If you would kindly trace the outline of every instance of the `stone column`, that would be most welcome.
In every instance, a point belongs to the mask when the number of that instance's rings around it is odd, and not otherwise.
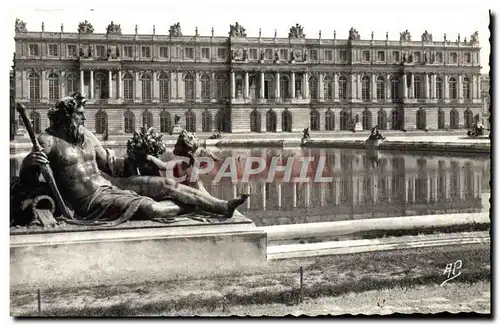
[[[475,98],[480,99],[481,99],[481,82],[479,76],[476,76],[477,90],[477,97]]]
[[[391,79],[390,81],[391,76],[389,75],[390,74],[386,75],[386,100],[390,100],[391,98]]]
[[[82,68],[80,71],[80,93],[83,94],[84,92],[84,71]]]
[[[137,70],[135,73],[135,90],[134,99],[137,100],[138,100],[142,98],[142,94],[140,84],[139,72]]]
[[[249,98],[249,75],[248,71],[245,71],[245,87],[244,85],[245,89],[244,98],[247,99]]]
[[[371,92],[371,98],[372,102],[376,102],[377,100],[377,90],[376,75],[373,73],[372,72],[371,79],[371,87],[372,85]]]
[[[210,93],[211,101],[216,101],[216,80],[215,73],[213,70],[211,73],[211,89]]]
[[[109,99],[113,98],[112,91],[113,90],[112,85],[112,71],[110,70],[108,70],[108,95],[109,93],[108,97]]]
[[[278,202],[277,201],[278,208],[281,208],[282,206],[282,184],[278,184],[276,185],[277,187],[277,200]]]
[[[199,71],[195,71],[195,100],[200,100],[201,98],[201,84]]]
[[[185,92],[184,88],[182,84],[183,80],[183,75],[182,71],[177,71],[176,82],[177,80],[176,94],[176,98],[179,99],[185,99]]]
[[[93,99],[94,97],[94,77],[93,70],[90,70],[90,98]]]
[[[414,87],[414,75],[412,72],[410,80],[411,84],[410,89],[410,98],[415,98]]]
[[[424,76],[424,97],[425,99],[429,99],[429,78],[428,73],[425,73]]]
[[[436,81],[437,77],[434,73],[431,77],[431,98],[434,99],[436,98]]]
[[[444,89],[443,99],[447,100],[448,98],[449,100],[449,87],[448,80],[449,76],[447,75],[445,75],[443,79]]]
[[[281,97],[280,94],[280,74],[281,73],[277,72],[275,74],[275,98],[278,99]]]
[[[337,177],[335,180],[335,205],[337,205],[339,204],[340,190],[340,181]]]
[[[338,73],[334,73],[333,76],[333,84],[334,89],[333,91],[334,101],[338,101],[339,99],[339,94]]]
[[[304,97],[305,99],[309,99],[309,75],[306,71],[306,73],[304,73]]]
[[[319,99],[323,101],[325,96],[324,91],[324,74],[322,73],[321,72],[318,76],[318,87],[319,87],[318,91],[319,95]]]
[[[41,76],[41,99],[45,101],[48,101],[49,97],[48,82],[47,74],[47,70],[43,70]]]
[[[430,177],[429,172],[426,179],[426,186],[427,190],[426,197],[426,203],[429,203],[430,201],[431,195],[430,197],[431,193],[431,188]]]
[[[471,90],[472,98],[473,100],[477,98],[476,93],[477,84],[476,83],[477,76],[475,75],[473,75],[472,78],[471,86]]]
[[[124,94],[123,93],[123,86],[122,71],[120,70],[118,70],[118,78],[117,76],[118,82],[118,97],[119,99],[123,99]]]
[[[357,97],[356,97],[359,101],[362,97],[362,89],[361,78],[362,78],[360,73],[358,73],[356,77],[357,79],[356,87],[357,89]]]
[[[407,75],[405,72],[402,76],[402,80],[403,86],[402,84],[403,92],[403,99],[407,99],[408,98],[408,94],[407,79]]]
[[[236,88],[235,74],[234,70],[231,70],[231,81],[230,79],[231,85],[231,98],[233,99],[235,98]]]
[[[294,183],[292,183],[293,190],[292,199],[292,203],[293,207],[297,207],[297,185],[294,181]]]
[[[159,86],[158,73],[155,69],[155,71],[153,71],[153,101],[155,102],[159,102]]]
[[[262,70],[260,73],[260,98],[263,99],[264,99],[265,94],[264,89],[265,91],[265,78],[264,73]]]
[[[292,71],[291,74],[291,98],[294,99],[295,99],[295,72]]]
[[[463,83],[462,78],[463,80],[463,75],[461,74],[459,74],[457,78],[457,98],[459,101],[463,100]]]
[[[348,88],[348,93],[351,95],[348,95],[348,98],[355,99],[357,98],[357,84],[356,82],[357,74],[352,73],[354,74],[350,74],[350,80],[347,82],[349,83]]]

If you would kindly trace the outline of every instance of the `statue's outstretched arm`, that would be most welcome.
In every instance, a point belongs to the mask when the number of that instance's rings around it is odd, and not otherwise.
[[[29,184],[32,183],[39,183],[41,171],[40,164],[49,164],[48,157],[51,150],[53,137],[43,134],[38,137],[38,141],[42,148],[41,152],[34,151],[34,149],[24,158],[21,167],[19,176],[20,176],[21,181]]]
[[[84,131],[85,136],[91,141],[94,147],[96,155],[96,161],[99,169],[104,172],[112,174],[113,171],[111,171],[115,160],[113,153],[109,150],[103,147],[101,143],[97,137],[89,130],[85,128]]]

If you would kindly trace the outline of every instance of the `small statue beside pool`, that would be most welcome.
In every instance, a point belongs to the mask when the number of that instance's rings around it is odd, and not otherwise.
[[[369,147],[378,147],[380,144],[382,142],[387,138],[383,136],[378,129],[378,126],[376,126],[372,128],[371,131],[370,135],[366,141],[366,145]]]

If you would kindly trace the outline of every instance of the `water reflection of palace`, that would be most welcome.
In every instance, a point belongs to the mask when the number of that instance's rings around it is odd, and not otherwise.
[[[246,192],[251,194],[246,206],[239,209],[258,225],[288,224],[397,216],[476,212],[487,210],[484,204],[484,196],[490,193],[490,160],[488,156],[472,157],[458,157],[430,155],[344,149],[231,149],[218,152],[221,161],[210,174],[201,176],[208,191],[215,196],[222,198],[231,198],[240,193]],[[284,158],[306,156],[314,157],[307,174],[312,180],[300,183],[286,182],[279,176],[269,183],[267,182],[268,170],[250,178],[248,182],[237,181],[233,183],[230,177],[224,177],[217,183],[212,182],[224,159],[229,156],[236,156],[236,162],[244,162],[244,157],[261,156],[268,164],[273,157]],[[322,156],[326,158],[321,176],[333,178],[331,182],[318,183],[314,182],[319,160]],[[11,158],[11,175],[18,175],[22,157]],[[291,177],[299,177],[300,167],[294,166]],[[168,152],[163,159],[170,159],[172,154]]]
[[[360,151],[341,149],[309,150],[296,150],[296,155],[309,155],[315,157],[316,163],[321,155],[326,157],[326,163],[322,175],[334,177],[332,181],[327,183],[317,183],[313,180],[301,183],[275,181],[271,183],[266,183],[266,177],[251,179],[247,182],[231,182],[231,178],[223,178],[216,184],[207,184],[208,191],[218,197],[228,198],[242,192],[249,192],[251,197],[246,206],[240,210],[250,217],[259,225],[303,223],[325,221],[396,216],[475,212],[485,210],[481,201],[481,193],[489,193],[490,160],[486,157],[481,158],[414,155]],[[262,151],[252,151],[252,155],[263,155]],[[317,167],[312,164],[312,177]],[[220,156],[231,155],[227,151]]]

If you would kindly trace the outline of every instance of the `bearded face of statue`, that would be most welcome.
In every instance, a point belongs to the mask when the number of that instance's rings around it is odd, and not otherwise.
[[[83,126],[86,119],[83,106],[79,106],[71,115],[68,116],[68,124],[67,135],[73,144],[78,145],[83,145],[84,139],[84,130]]]

